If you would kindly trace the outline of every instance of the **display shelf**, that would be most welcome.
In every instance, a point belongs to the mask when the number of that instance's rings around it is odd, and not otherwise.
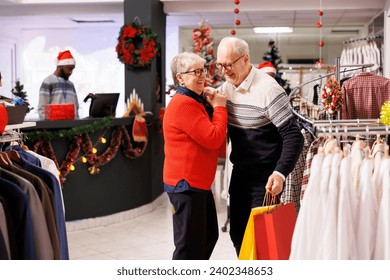
[[[32,127],[36,126],[36,122],[22,122],[24,123],[16,124],[8,125],[5,127],[5,131],[13,130],[17,130],[23,128]]]

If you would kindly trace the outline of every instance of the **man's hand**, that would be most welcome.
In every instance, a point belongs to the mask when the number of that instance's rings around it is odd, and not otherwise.
[[[273,195],[277,195],[282,192],[283,188],[283,184],[284,182],[283,178],[279,175],[275,173],[273,173],[268,179],[265,189]]]

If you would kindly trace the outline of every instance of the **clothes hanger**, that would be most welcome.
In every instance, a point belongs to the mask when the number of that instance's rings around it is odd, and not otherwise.
[[[8,155],[3,155],[3,152],[0,152],[0,166],[2,167],[6,167],[6,168],[10,166],[9,159],[7,156]]]
[[[15,162],[20,163],[22,162],[19,154],[16,150],[8,150],[4,152],[8,155],[8,156],[10,160]]]

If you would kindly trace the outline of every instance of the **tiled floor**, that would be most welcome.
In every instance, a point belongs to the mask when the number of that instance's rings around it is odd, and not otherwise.
[[[86,229],[68,231],[68,239],[70,259],[75,260],[125,260],[129,259],[144,260],[170,260],[174,249],[172,229],[172,210],[167,197],[164,193],[159,200],[160,202],[155,209],[148,213],[128,220],[124,222],[111,224],[112,225],[94,227]],[[225,200],[221,200],[221,204],[218,210],[218,216],[220,232],[219,238],[211,258],[215,260],[233,260],[237,259],[233,246],[230,240],[229,233],[221,230],[224,225],[227,218],[227,209]]]

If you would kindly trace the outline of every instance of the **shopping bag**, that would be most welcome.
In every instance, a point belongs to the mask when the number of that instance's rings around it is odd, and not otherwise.
[[[278,205],[272,205],[268,206],[264,206],[252,208],[247,224],[242,243],[238,259],[241,260],[254,260],[258,259],[257,255],[255,237],[255,232],[254,217],[265,213],[269,213],[273,211],[277,206]]]
[[[282,204],[274,208],[272,212],[254,215],[253,219],[254,227],[255,244],[257,255],[257,259],[266,260],[288,260],[291,250],[291,244],[292,238],[297,216],[295,210],[294,203],[289,203],[284,205]]]

